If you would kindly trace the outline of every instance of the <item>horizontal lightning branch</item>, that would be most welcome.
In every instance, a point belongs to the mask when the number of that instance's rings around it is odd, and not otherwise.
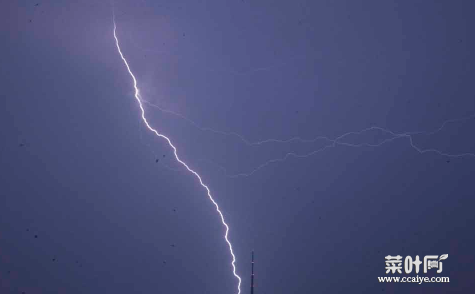
[[[450,119],[444,122],[440,127],[433,131],[427,132],[416,132],[396,133],[390,130],[375,126],[364,129],[360,131],[355,131],[346,133],[334,139],[326,137],[320,136],[313,139],[309,139],[303,140],[297,137],[287,140],[281,140],[273,139],[262,141],[260,142],[270,142],[270,141],[282,143],[289,142],[293,140],[303,142],[314,142],[317,140],[324,140],[330,142],[320,148],[304,154],[299,154],[292,152],[287,153],[282,157],[269,160],[247,172],[243,172],[235,174],[229,174],[226,169],[226,168],[209,160],[201,159],[201,161],[206,161],[211,163],[216,166],[224,172],[226,177],[231,178],[247,177],[252,175],[258,171],[274,163],[282,162],[292,157],[297,158],[305,158],[335,147],[341,146],[357,148],[366,147],[379,147],[395,140],[404,138],[408,139],[410,146],[420,154],[429,153],[435,153],[441,156],[444,156],[452,158],[469,157],[475,158],[475,153],[469,153],[471,152],[453,154],[444,152],[433,148],[424,149],[419,147],[414,144],[413,139],[414,135],[433,135],[441,131],[447,124],[464,121],[475,118],[475,114],[469,116],[455,119]],[[391,137],[376,144],[365,143],[355,144],[342,141],[350,135],[361,135],[370,131],[379,131]]]
[[[372,147],[378,147],[395,139],[404,138],[408,138],[411,146],[420,153],[433,152],[443,156],[452,157],[463,157],[467,156],[471,157],[475,157],[474,153],[451,154],[442,152],[435,149],[422,149],[413,144],[413,136],[418,135],[433,135],[441,131],[447,124],[464,121],[471,119],[475,119],[475,114],[460,118],[446,120],[440,127],[432,131],[428,132],[418,131],[420,132],[414,132],[396,133],[390,130],[376,126],[369,127],[360,131],[354,131],[346,133],[334,139],[324,136],[318,136],[310,139],[306,139],[299,137],[294,137],[287,139],[278,139],[272,138],[259,141],[251,141],[247,139],[242,135],[235,132],[229,132],[213,129],[214,128],[200,126],[198,123],[179,113],[165,109],[149,101],[142,99],[142,102],[164,113],[167,113],[173,115],[186,121],[201,131],[214,133],[220,135],[237,137],[243,144],[250,146],[258,146],[270,143],[289,143],[293,142],[304,143],[314,143],[321,140],[331,143],[328,147],[334,147],[337,145],[341,145],[351,147],[361,147],[365,146]],[[380,131],[383,133],[391,135],[392,138],[385,140],[379,144],[353,144],[341,142],[342,139],[351,135],[359,135],[372,130]],[[315,152],[312,152],[305,157],[315,154]],[[289,153],[291,156],[293,153]]]

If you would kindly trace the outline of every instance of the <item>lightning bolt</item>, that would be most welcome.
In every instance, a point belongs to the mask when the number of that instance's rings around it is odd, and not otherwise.
[[[287,140],[269,139],[260,142],[250,143],[250,145],[258,145],[263,143],[272,142],[285,143],[293,141],[298,141],[304,143],[315,142],[318,140],[323,140],[329,142],[329,144],[305,154],[299,154],[294,152],[290,152],[279,158],[271,159],[247,172],[243,172],[235,174],[229,174],[226,168],[216,163],[206,159],[200,159],[214,165],[224,172],[224,175],[229,178],[250,177],[258,171],[274,163],[283,162],[292,157],[297,158],[306,158],[331,148],[342,146],[355,148],[368,147],[376,148],[393,141],[404,138],[408,139],[410,147],[417,151],[420,154],[431,153],[435,153],[441,156],[452,158],[470,157],[475,158],[475,153],[468,152],[455,154],[443,152],[433,148],[424,149],[415,145],[413,140],[415,135],[424,135],[428,136],[433,135],[443,130],[448,124],[458,122],[469,120],[475,118],[475,113],[469,116],[460,118],[446,120],[440,127],[433,131],[427,132],[422,131],[414,132],[396,133],[388,129],[374,126],[358,131],[354,131],[348,132],[333,139],[323,136],[316,137],[313,139],[303,139],[296,137]],[[384,134],[390,135],[390,137],[376,144],[366,143],[355,144],[342,141],[347,137],[351,135],[361,135],[370,131],[378,131]],[[231,135],[235,133],[227,133]]]
[[[351,131],[339,136],[334,139],[324,136],[319,136],[307,139],[299,137],[294,137],[287,139],[278,139],[272,138],[259,141],[251,141],[247,139],[242,135],[234,132],[228,132],[202,126],[182,114],[169,110],[163,108],[144,99],[141,99],[144,103],[164,113],[173,115],[189,123],[201,131],[214,133],[220,135],[236,137],[244,144],[251,147],[255,147],[270,143],[289,143],[293,142],[304,143],[314,143],[318,141],[326,141],[327,145],[305,154],[299,154],[292,152],[286,153],[283,157],[271,159],[259,165],[248,172],[244,172],[233,174],[228,173],[226,168],[208,159],[197,159],[200,161],[208,162],[222,170],[225,176],[229,178],[249,177],[258,171],[274,163],[283,162],[292,157],[297,158],[306,158],[329,149],[339,146],[350,147],[354,148],[369,147],[375,148],[399,139],[407,139],[411,148],[421,154],[430,153],[435,153],[441,156],[456,158],[465,157],[475,157],[475,153],[464,153],[454,154],[443,152],[434,148],[424,149],[417,146],[414,142],[414,136],[419,135],[431,136],[443,130],[448,124],[470,120],[475,118],[475,114],[464,117],[445,120],[440,127],[432,131],[417,131],[398,133],[392,131],[378,126],[372,126],[359,131]],[[372,131],[378,131],[390,137],[376,144],[365,143],[357,144],[350,143],[342,141],[347,137],[353,135],[360,135]]]
[[[323,150],[316,150],[306,155],[300,155],[292,153],[288,153],[287,156],[303,157],[307,157],[331,147],[335,147],[338,145],[350,147],[379,147],[384,144],[400,138],[408,138],[411,147],[421,154],[429,152],[437,153],[439,155],[449,157],[475,157],[475,153],[469,153],[453,154],[445,153],[436,149],[422,149],[416,146],[413,142],[413,137],[416,135],[424,135],[428,136],[433,135],[441,131],[445,128],[447,124],[469,120],[475,118],[475,114],[464,117],[446,120],[440,127],[433,131],[427,132],[423,131],[413,132],[396,133],[388,129],[376,126],[372,126],[362,130],[348,132],[334,139],[324,136],[318,136],[313,138],[307,139],[299,137],[294,137],[287,139],[280,139],[272,138],[259,141],[251,141],[247,139],[242,135],[235,132],[229,132],[218,130],[208,127],[201,126],[196,122],[181,114],[161,107],[147,100],[141,99],[144,103],[164,113],[170,114],[182,119],[195,127],[199,130],[205,132],[209,132],[225,136],[233,136],[238,138],[243,143],[248,146],[258,146],[270,143],[289,143],[293,142],[304,143],[314,143],[321,140],[327,141],[331,144],[324,147]],[[342,142],[340,141],[349,135],[360,135],[373,129],[392,136],[392,138],[387,139],[378,144],[368,144],[370,143],[354,144]],[[286,160],[282,158],[272,160],[263,165],[273,162]],[[241,174],[245,175],[249,174]]]
[[[136,78],[131,70],[129,65],[121,50],[116,32],[117,27],[115,20],[115,12],[113,8],[113,23],[114,25],[113,34],[118,52],[126,67],[133,81],[134,90],[135,90],[134,96],[138,103],[139,107],[141,111],[141,117],[143,122],[147,128],[157,136],[167,141],[168,145],[173,149],[173,153],[176,160],[198,179],[202,187],[205,189],[210,200],[214,205],[221,219],[222,224],[225,228],[225,233],[224,238],[229,248],[230,253],[232,257],[232,261],[231,263],[233,274],[238,281],[238,287],[237,285],[238,294],[240,294],[241,278],[236,272],[236,267],[235,265],[236,259],[234,254],[232,245],[228,238],[229,232],[229,227],[224,218],[223,214],[220,209],[219,206],[212,196],[209,187],[203,183],[202,179],[198,173],[192,169],[183,161],[179,157],[177,153],[177,149],[168,137],[160,133],[150,125],[145,115],[145,111],[143,106],[141,97]]]
[[[353,147],[351,148],[371,147],[375,148],[399,139],[407,139],[411,148],[421,154],[430,153],[435,153],[441,156],[456,158],[463,157],[475,157],[475,153],[468,153],[452,154],[443,152],[433,148],[425,149],[416,146],[413,140],[415,135],[433,135],[439,132],[448,124],[475,118],[475,114],[467,117],[447,120],[440,127],[433,131],[427,132],[411,132],[397,133],[385,128],[374,126],[358,131],[348,132],[333,139],[325,136],[320,136],[309,139],[295,137],[288,139],[267,139],[260,141],[251,141],[245,138],[244,136],[234,132],[228,132],[217,130],[207,127],[203,127],[194,121],[176,112],[162,108],[142,98],[138,89],[136,79],[131,70],[127,61],[121,51],[116,33],[116,26],[114,10],[113,11],[114,35],[116,43],[117,49],[133,81],[135,92],[134,96],[138,103],[141,111],[141,117],[147,128],[157,136],[166,140],[171,148],[177,161],[191,173],[196,176],[202,186],[207,192],[208,197],[215,206],[221,218],[222,224],[226,228],[225,239],[228,245],[232,258],[231,263],[234,275],[238,280],[238,294],[240,294],[241,277],[236,274],[235,260],[236,261],[232,246],[228,238],[229,228],[218,205],[213,198],[208,187],[203,182],[199,174],[193,170],[184,162],[178,157],[176,148],[172,143],[170,139],[150,126],[145,116],[144,104],[158,109],[162,112],[176,116],[186,121],[201,131],[206,131],[221,135],[237,137],[241,142],[248,146],[258,146],[270,143],[288,143],[292,142],[307,143],[313,143],[321,140],[326,141],[326,145],[318,149],[305,154],[300,154],[293,152],[287,153],[282,157],[269,160],[246,173],[228,174],[225,168],[212,162],[225,172],[225,175],[230,178],[247,177],[268,166],[273,163],[282,162],[292,157],[297,158],[305,158],[338,146]],[[371,131],[378,131],[391,137],[374,144],[366,143],[356,144],[345,142],[344,139],[352,135],[360,135]],[[242,72],[234,71],[212,70],[209,71],[226,72],[239,76],[251,74],[262,71],[267,71],[276,68],[284,66],[289,63],[289,61],[270,66],[257,68]],[[290,61],[302,58],[301,56],[293,56]]]

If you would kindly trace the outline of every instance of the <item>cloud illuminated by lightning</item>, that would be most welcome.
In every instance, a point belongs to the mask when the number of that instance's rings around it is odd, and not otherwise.
[[[226,223],[223,215],[218,205],[212,196],[209,187],[203,183],[202,179],[199,174],[190,168],[185,162],[181,160],[177,154],[177,150],[168,137],[160,133],[150,125],[145,115],[145,111],[142,102],[139,89],[137,85],[137,81],[134,75],[131,70],[129,65],[120,48],[119,41],[116,34],[116,30],[115,13],[113,9],[113,21],[114,27],[113,34],[118,52],[126,67],[133,81],[134,90],[135,90],[134,96],[137,101],[141,111],[141,116],[142,120],[147,128],[157,136],[167,141],[168,145],[172,148],[176,160],[198,179],[202,187],[205,189],[210,200],[214,205],[221,219],[222,223],[225,228],[225,233],[224,237],[227,244],[228,244],[230,253],[232,257],[231,266],[232,264],[233,275],[237,278],[238,282],[237,291],[238,289],[238,294],[240,294],[241,277],[236,273],[236,267],[235,265],[236,259],[234,254],[232,245],[228,238],[229,228],[228,224]]]

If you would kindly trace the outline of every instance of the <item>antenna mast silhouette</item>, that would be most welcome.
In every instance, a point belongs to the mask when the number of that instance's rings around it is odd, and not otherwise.
[[[249,293],[254,294],[254,251],[252,251],[251,260],[251,292]]]

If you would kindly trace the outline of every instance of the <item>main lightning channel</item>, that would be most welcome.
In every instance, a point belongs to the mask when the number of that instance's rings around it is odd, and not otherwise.
[[[169,145],[173,150],[174,155],[177,161],[182,165],[198,179],[201,185],[207,192],[208,197],[215,206],[216,210],[219,214],[223,225],[226,228],[224,237],[227,244],[228,244],[230,253],[232,257],[232,261],[231,263],[233,271],[233,275],[237,278],[238,282],[238,294],[240,294],[241,278],[236,272],[236,267],[235,265],[236,259],[234,254],[232,245],[228,238],[229,228],[228,224],[225,221],[223,214],[220,209],[219,206],[212,196],[210,190],[208,186],[204,184],[200,175],[189,167],[185,162],[181,160],[177,154],[177,150],[168,137],[160,133],[149,124],[145,116],[145,111],[142,102],[139,89],[137,85],[137,81],[134,75],[131,70],[129,65],[122,52],[119,43],[116,33],[116,29],[115,14],[113,10],[113,20],[114,28],[113,33],[116,45],[118,52],[126,67],[129,73],[133,80],[133,84],[135,91],[134,96],[138,103],[141,111],[141,117],[143,121],[147,128],[157,136],[166,140]]]

